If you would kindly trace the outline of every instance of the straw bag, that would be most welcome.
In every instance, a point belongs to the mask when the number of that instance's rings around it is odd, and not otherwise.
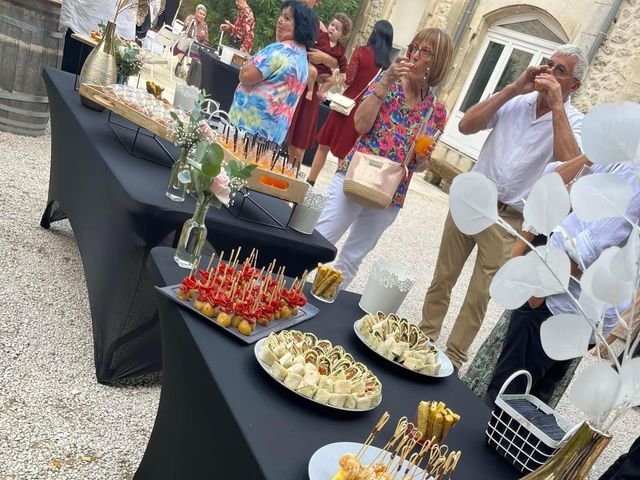
[[[356,151],[352,158],[346,174],[343,186],[343,193],[353,202],[370,208],[381,209],[388,208],[400,183],[404,179],[408,172],[405,165],[377,155]]]
[[[336,93],[331,93],[329,97],[328,97],[330,101],[329,108],[334,111],[342,114],[348,117],[356,104],[356,99],[360,97],[370,86],[374,79],[378,76],[382,70],[381,67],[378,71],[364,88],[358,95],[352,99],[344,95]]]
[[[388,208],[398,187],[408,173],[406,165],[394,161],[378,155],[355,151],[346,173],[342,192],[353,202],[366,207],[378,209],[384,209]],[[407,161],[412,157],[415,147],[415,138],[406,156]],[[425,123],[430,116],[429,112],[419,126],[418,133],[422,131]],[[433,103],[434,107],[436,99],[434,95]]]

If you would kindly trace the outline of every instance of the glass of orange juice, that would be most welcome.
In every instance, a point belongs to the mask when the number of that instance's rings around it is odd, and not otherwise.
[[[422,132],[418,136],[416,140],[415,149],[416,153],[425,156],[429,151],[429,150],[437,141],[442,132],[442,131],[437,128],[433,125],[426,124]]]

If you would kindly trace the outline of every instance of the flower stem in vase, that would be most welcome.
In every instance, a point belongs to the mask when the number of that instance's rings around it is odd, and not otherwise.
[[[179,266],[183,268],[192,268],[200,259],[202,248],[205,242],[207,235],[207,229],[205,223],[205,218],[210,204],[205,199],[203,195],[199,196],[193,216],[184,223],[174,257],[174,259]]]
[[[166,193],[166,196],[173,201],[179,202],[183,202],[185,199],[186,192],[189,182],[185,182],[182,180],[188,180],[189,175],[187,163],[187,155],[183,152],[179,160],[174,163],[172,167],[169,182]]]

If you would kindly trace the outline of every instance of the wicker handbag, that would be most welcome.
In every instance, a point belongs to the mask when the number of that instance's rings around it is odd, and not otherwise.
[[[404,163],[399,163],[381,156],[355,151],[346,173],[342,192],[353,202],[370,208],[381,209],[388,208],[398,187],[408,173],[408,169]],[[433,106],[431,111],[424,117],[417,132],[422,131],[433,110]],[[415,147],[415,138],[409,149],[406,159],[408,160],[412,157]],[[435,96],[432,104],[435,105]]]
[[[400,183],[408,173],[407,167],[403,164],[376,155],[356,151],[352,158],[346,174],[343,186],[343,193],[353,202],[370,208],[381,209],[388,208]]]

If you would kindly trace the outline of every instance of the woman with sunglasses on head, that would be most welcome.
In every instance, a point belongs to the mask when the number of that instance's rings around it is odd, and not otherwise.
[[[440,84],[446,74],[452,58],[452,44],[449,35],[440,29],[428,28],[417,33],[407,51],[407,55],[396,59],[385,72],[377,75],[356,112],[354,119],[355,128],[362,135],[344,159],[339,162],[337,173],[332,179],[329,189],[330,198],[317,225],[317,230],[331,242],[335,244],[346,231],[350,229],[348,237],[338,255],[334,266],[344,274],[343,288],[347,287],[356,274],[363,259],[375,246],[379,238],[394,221],[403,205],[413,173],[426,170],[430,156],[430,150],[424,155],[407,156],[418,134],[422,122],[433,109],[433,120],[436,128],[443,130],[447,113],[442,103],[436,103],[432,88]],[[356,204],[343,194],[344,176],[356,151],[381,156],[406,166],[409,172],[400,183],[389,207],[383,211]]]

